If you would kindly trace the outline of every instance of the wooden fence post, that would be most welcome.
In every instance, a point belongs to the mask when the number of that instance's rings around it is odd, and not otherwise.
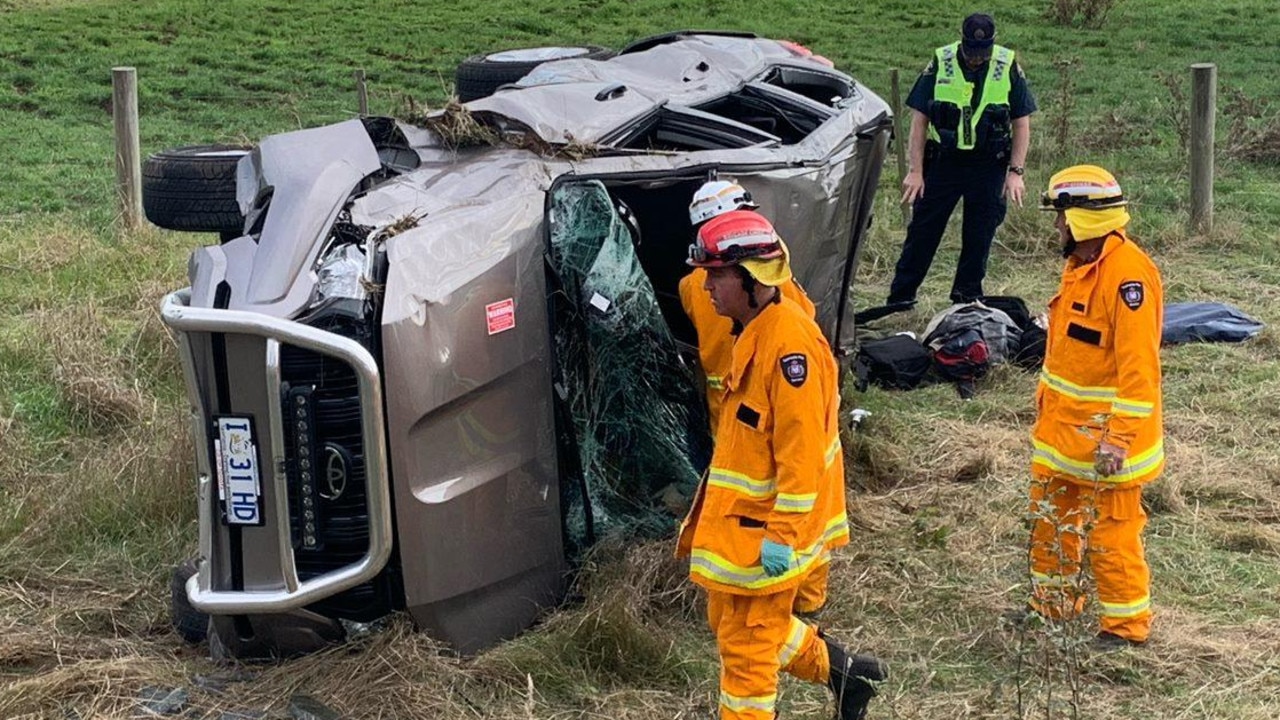
[[[1212,232],[1213,218],[1214,151],[1216,103],[1216,65],[1209,63],[1192,64],[1192,103],[1190,120],[1191,228],[1193,232],[1206,235]]]
[[[359,117],[367,117],[368,113],[368,104],[366,78],[364,69],[357,69],[354,74],[358,100]]]
[[[902,130],[902,123],[901,112],[902,104],[900,95],[899,74],[898,69],[893,68],[890,75],[892,112],[894,116],[895,151],[899,176],[899,189],[907,173],[906,151],[909,140],[909,129],[905,136]],[[912,208],[910,203],[901,203],[900,207],[902,214],[904,226],[908,226],[911,220]]]
[[[112,105],[115,141],[115,161],[118,191],[120,199],[124,224],[127,229],[135,229],[141,226],[143,218],[141,183],[141,165],[138,119],[137,84],[135,67],[117,67],[112,70],[113,93]]]

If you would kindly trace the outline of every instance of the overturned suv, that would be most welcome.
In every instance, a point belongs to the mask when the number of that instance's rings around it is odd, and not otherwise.
[[[790,244],[793,268],[819,309],[818,322],[840,356],[853,345],[850,285],[893,122],[885,102],[801,46],[742,34],[689,32],[650,38],[605,59],[555,52],[518,80],[451,112],[498,140],[469,145],[449,136],[441,114],[417,125],[371,117],[264,138],[254,149],[208,148],[158,153],[147,163],[144,203],[153,222],[173,229],[218,231],[222,242],[193,251],[188,286],[165,297],[161,311],[182,356],[195,440],[200,554],[174,586],[178,626],[238,657],[297,654],[343,637],[344,627],[406,609],[419,626],[467,654],[520,632],[563,596],[577,542],[568,537],[597,496],[588,491],[569,504],[566,492],[582,480],[567,374],[556,338],[589,312],[558,312],[555,296],[571,293],[550,258],[552,240],[585,201],[603,208],[604,221],[577,225],[581,235],[623,229],[630,239],[622,250],[637,271],[625,284],[650,290],[655,316],[677,346],[696,343],[676,293],[692,231],[686,208],[694,191],[709,178],[731,177],[744,186]],[[610,303],[594,291],[583,308],[603,315]],[[592,351],[582,363],[607,363],[607,353]],[[615,442],[625,456],[636,439]]]

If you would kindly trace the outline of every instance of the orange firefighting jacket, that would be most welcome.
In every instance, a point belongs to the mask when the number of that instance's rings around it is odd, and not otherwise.
[[[1033,471],[1039,476],[1055,476],[1081,483],[1099,482],[1119,486],[1151,480],[1161,472],[1164,462],[1162,423],[1160,349],[1163,314],[1163,295],[1160,273],[1149,257],[1120,231],[1108,235],[1097,261],[1082,264],[1073,259],[1065,267],[1057,295],[1051,300],[1045,359],[1036,396],[1038,414],[1033,433]],[[1101,439],[1128,450],[1121,472],[1109,477],[1095,477],[1093,470],[1095,452]]]
[[[797,586],[830,549],[847,544],[849,534],[845,509],[843,456],[838,433],[839,394],[835,359],[821,331],[801,306],[786,298],[765,307],[744,329],[733,346],[731,367],[727,376],[713,459],[680,533],[676,555],[689,556],[691,581],[708,588],[734,594],[763,595]],[[760,547],[764,538],[792,547],[795,558],[789,571],[777,577],[767,577],[760,564]]]
[[[706,377],[706,392],[711,431],[713,438],[716,432],[724,379],[732,364],[732,352],[734,341],[732,334],[732,320],[717,313],[704,286],[706,269],[696,268],[681,280],[678,287],[682,305],[696,332],[701,366]],[[815,307],[797,282],[793,279],[780,287],[783,297],[791,299],[801,306],[810,318],[816,317]]]

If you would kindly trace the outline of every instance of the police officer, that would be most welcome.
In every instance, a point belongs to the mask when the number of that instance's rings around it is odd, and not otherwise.
[[[708,621],[716,636],[721,661],[720,712],[721,720],[773,720],[779,671],[830,687],[836,695],[841,720],[861,720],[876,689],[869,681],[885,679],[888,668],[872,655],[852,655],[791,613],[797,589],[827,552],[848,542],[842,454],[839,438],[839,394],[834,356],[812,317],[779,290],[792,276],[781,242],[769,221],[757,213],[736,209],[705,222],[690,249],[689,265],[707,269],[704,287],[716,312],[732,320],[735,337],[710,468],[681,527],[676,554],[690,558],[690,579],[708,591]]]
[[[1005,215],[1007,197],[1021,206],[1024,189],[1023,177],[1030,132],[1030,115],[1036,111],[1036,103],[1012,50],[994,43],[996,28],[990,15],[972,14],[963,21],[961,41],[938,48],[930,64],[918,78],[906,102],[911,109],[910,170],[904,180],[902,202],[914,202],[912,218],[890,288],[887,308],[900,311],[914,306],[916,294],[929,269],[950,216],[958,201],[964,200],[961,253],[950,293],[951,302],[967,302],[980,298],[991,242]]]
[[[1078,165],[1054,174],[1040,208],[1054,212],[1066,262],[1058,292],[1050,303],[1046,356],[1036,397],[1037,417],[1033,432],[1031,505],[1033,521],[1031,556],[1033,609],[1049,617],[1071,617],[1083,610],[1082,584],[1077,579],[1085,543],[1093,572],[1101,614],[1098,643],[1106,648],[1144,643],[1149,637],[1152,616],[1149,590],[1150,574],[1140,536],[1147,520],[1141,504],[1141,485],[1156,478],[1163,469],[1160,345],[1163,301],[1161,275],[1152,261],[1125,232],[1129,217],[1119,184],[1109,172],[1094,165]]]

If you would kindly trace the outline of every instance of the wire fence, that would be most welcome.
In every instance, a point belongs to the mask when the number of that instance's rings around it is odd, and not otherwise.
[[[143,157],[164,145],[227,142],[249,145],[264,135],[334,123],[360,117],[362,108],[367,114],[400,117],[418,116],[435,106],[439,107],[452,89],[442,80],[439,88],[425,88],[422,96],[392,88],[371,91],[360,70],[352,70],[349,90],[329,83],[313,93],[296,87],[286,91],[228,88],[215,92],[203,90],[190,93],[172,88],[147,87],[146,77],[138,82],[138,123]],[[115,153],[106,148],[105,136],[103,142],[87,142],[70,149],[46,137],[43,144],[52,152],[9,159],[9,171],[35,168],[76,169],[89,172],[95,182],[106,182],[120,153],[118,137]],[[171,130],[175,114],[181,115],[186,127],[216,126],[213,136],[176,138]],[[1202,182],[1195,204],[1212,212],[1212,185]],[[95,127],[112,128],[112,101],[105,102],[106,117],[87,121]],[[898,171],[902,175],[906,159],[900,156],[906,144],[899,127],[899,140],[896,144]],[[1202,141],[1201,158],[1212,157],[1212,140]],[[145,131],[149,119],[165,129],[158,132]],[[1200,216],[1195,224],[1205,232],[1211,225]],[[900,98],[893,92],[895,109],[900,108]],[[891,84],[896,88],[896,72],[891,73]],[[904,221],[909,215],[904,207]],[[201,117],[207,111],[211,118]],[[229,107],[238,111],[227,113]]]
[[[349,91],[331,84],[311,90],[296,87],[285,91],[228,87],[213,91],[186,92],[179,89],[149,86],[146,77],[136,78],[134,104],[137,109],[131,131],[139,149],[138,166],[152,153],[173,146],[221,143],[251,145],[264,135],[347,121],[367,113],[404,117],[430,105],[409,93],[387,90],[371,92],[362,72],[353,69]],[[71,98],[21,98],[15,109],[34,117],[29,127],[11,126],[8,132],[23,150],[10,154],[0,172],[7,180],[11,204],[0,220],[7,225],[20,222],[32,213],[115,203],[124,193],[141,191],[129,188],[115,165],[126,139],[119,137],[116,102],[128,105],[114,85],[112,95],[80,103]],[[59,116],[58,132],[50,131],[40,117]],[[53,108],[53,104],[64,105],[69,100],[82,107],[79,113]],[[205,135],[189,134],[204,127]]]

